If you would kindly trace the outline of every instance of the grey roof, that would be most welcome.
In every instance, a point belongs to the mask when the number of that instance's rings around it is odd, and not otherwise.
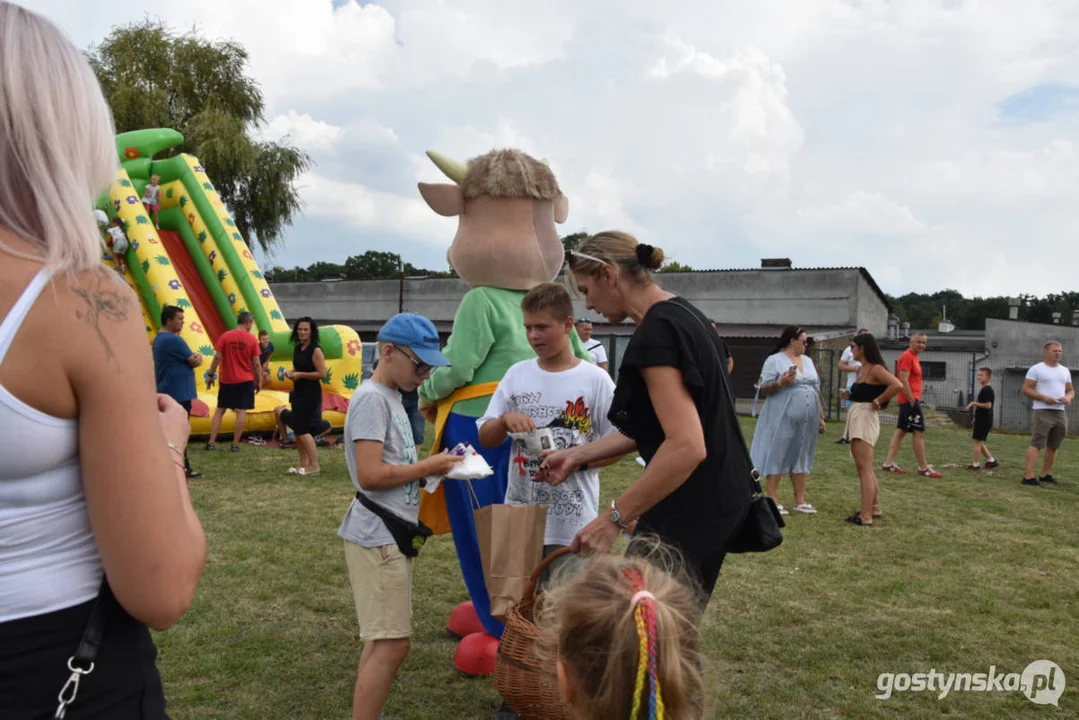
[[[927,351],[938,350],[966,351],[977,352],[983,351],[985,347],[985,330],[957,330],[947,333],[942,333],[937,330],[917,330],[911,329],[910,334],[911,338],[917,334],[925,334],[927,339]],[[878,338],[880,349],[904,349],[909,346],[910,340],[906,338],[892,340],[885,337],[886,338]]]
[[[858,271],[886,305],[889,312],[894,311],[889,296],[881,289],[867,269],[860,266],[838,266],[834,267],[802,267],[780,268],[763,268],[759,267],[745,268],[695,269],[685,272],[690,273],[727,273],[750,272],[768,272],[781,273],[825,271]]]

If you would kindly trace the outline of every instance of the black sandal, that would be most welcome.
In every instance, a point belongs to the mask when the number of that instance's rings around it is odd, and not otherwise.
[[[844,520],[847,522],[856,525],[861,526],[872,527],[874,523],[866,523],[861,520],[860,513],[855,513],[849,517]]]

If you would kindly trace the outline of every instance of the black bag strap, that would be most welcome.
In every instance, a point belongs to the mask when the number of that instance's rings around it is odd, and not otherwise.
[[[411,522],[401,518],[388,509],[372,500],[362,492],[358,491],[355,494],[356,499],[367,509],[378,517],[385,523],[396,521],[396,523],[403,525],[414,525]],[[420,525],[420,523],[415,523],[415,525]]]
[[[67,707],[75,701],[82,677],[90,674],[94,671],[96,657],[102,643],[109,609],[116,601],[106,579],[103,575],[101,586],[83,633],[74,655],[67,660],[67,667],[71,673],[58,695],[58,705],[53,720],[65,718]]]
[[[379,518],[393,537],[402,553],[409,557],[417,557],[419,550],[416,543],[418,537],[420,547],[434,532],[420,521],[412,522],[404,519],[367,497],[364,493],[357,491],[355,497],[363,506]]]
[[[683,310],[699,324],[709,338],[709,344],[716,356],[716,360],[719,367],[719,373],[724,385],[734,416],[734,424],[737,430],[750,472],[749,474],[752,488],[755,495],[760,495],[763,491],[759,481],[760,475],[753,462],[740,423],[737,418],[734,394],[728,376],[725,363],[715,342],[719,339],[718,332],[709,329],[693,310],[675,299],[670,303]]]

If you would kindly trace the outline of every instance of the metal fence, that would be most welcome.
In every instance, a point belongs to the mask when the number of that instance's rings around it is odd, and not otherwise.
[[[959,426],[969,426],[972,416],[964,409],[969,402],[976,399],[980,388],[976,380],[977,369],[987,366],[992,372],[991,386],[994,390],[994,428],[1025,433],[1030,430],[1032,401],[1021,393],[1027,371],[1043,358],[1037,354],[1011,355],[988,354],[979,352],[947,352],[928,349],[919,356],[923,372],[923,404],[947,415]],[[1070,433],[1079,433],[1079,414],[1074,404],[1068,408]],[[887,350],[882,353],[890,370],[894,373],[899,351]],[[1073,379],[1079,371],[1073,370]]]
[[[741,414],[751,414],[755,393],[755,387],[765,360],[774,350],[774,345],[738,345],[730,344],[735,367],[731,375],[731,381],[736,400],[736,409]],[[821,378],[821,396],[829,421],[839,418],[839,372],[838,368],[839,354],[833,349],[813,349],[810,355]],[[594,336],[604,343],[608,353],[612,378],[616,380],[621,357],[630,340],[629,336]]]
[[[1030,431],[1032,401],[1021,393],[1026,373],[1030,367],[1043,359],[1039,354],[1003,355],[972,352],[935,351],[928,349],[919,357],[923,370],[923,404],[947,415],[959,426],[968,426],[972,417],[964,408],[979,393],[975,374],[979,367],[989,367],[993,373],[991,385],[995,390],[994,426],[999,429],[1020,432]],[[764,361],[773,350],[773,345],[737,345],[731,344],[735,365],[731,377],[738,413],[750,414],[756,385]],[[840,352],[834,349],[814,348],[809,351],[821,379],[821,397],[829,420],[844,420],[846,414],[839,391],[846,383],[846,373],[839,371]],[[595,339],[603,342],[607,351],[611,376],[616,382],[622,355],[631,337],[627,335],[596,335]],[[1079,433],[1079,403],[1073,403],[1068,409],[1070,433]],[[369,375],[375,344],[370,342],[364,346],[364,378]],[[900,350],[882,350],[886,366],[894,373]],[[1073,383],[1079,381],[1079,369],[1073,369]]]
[[[1032,400],[1021,394],[1027,371],[1035,364],[1042,361],[1042,356],[1025,356],[991,356],[978,365],[989,367],[993,370],[993,382],[996,398],[995,409],[995,425],[1002,429],[1017,431],[1029,431],[1031,427]],[[1079,433],[1079,411],[1073,402],[1067,409],[1069,424],[1069,433],[1074,434]],[[1073,386],[1079,379],[1079,370],[1071,368]]]

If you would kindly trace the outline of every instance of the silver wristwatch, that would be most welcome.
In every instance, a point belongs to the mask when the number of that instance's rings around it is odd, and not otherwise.
[[[622,516],[616,507],[615,500],[612,500],[610,507],[610,520],[624,530],[629,530],[628,526],[622,522]]]

